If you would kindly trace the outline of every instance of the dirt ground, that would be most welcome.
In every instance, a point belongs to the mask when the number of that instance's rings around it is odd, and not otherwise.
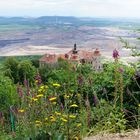
[[[86,140],[140,140],[140,129],[138,130],[136,130],[132,132],[122,133],[118,134],[120,133],[114,134],[102,134],[90,137],[87,137],[83,139]]]

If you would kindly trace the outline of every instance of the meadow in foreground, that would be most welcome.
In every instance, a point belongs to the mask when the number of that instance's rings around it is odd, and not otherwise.
[[[140,122],[140,110],[139,77],[140,76],[138,65],[126,66],[119,62],[119,55],[116,49],[113,53],[113,62],[104,63],[104,70],[101,72],[96,72],[92,70],[92,66],[88,64],[77,66],[62,60],[61,59],[56,67],[48,65],[39,69],[37,64],[26,61],[19,62],[14,58],[7,59],[4,63],[1,69],[0,88],[0,107],[0,139],[3,140],[78,140],[82,139],[86,136],[93,135],[104,132],[109,133],[124,132],[133,129],[139,128]]]

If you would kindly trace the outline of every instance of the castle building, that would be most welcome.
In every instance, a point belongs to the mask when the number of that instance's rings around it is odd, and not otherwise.
[[[66,60],[72,63],[81,64],[92,64],[93,69],[96,71],[101,71],[103,68],[101,62],[101,54],[99,50],[97,49],[94,51],[78,50],[77,51],[77,47],[75,43],[74,45],[74,48],[72,50],[65,54],[57,54],[59,55],[53,54],[46,54],[39,60],[40,66],[41,67],[46,65],[44,64],[49,64],[53,65],[57,64],[59,58]]]

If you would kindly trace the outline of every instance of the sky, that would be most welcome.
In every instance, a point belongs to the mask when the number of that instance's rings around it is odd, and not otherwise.
[[[67,16],[86,17],[125,17],[136,18],[140,18],[140,0],[0,0],[0,16],[27,16],[31,17],[48,16]]]

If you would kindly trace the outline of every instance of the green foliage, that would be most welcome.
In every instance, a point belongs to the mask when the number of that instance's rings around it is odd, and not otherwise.
[[[10,57],[6,59],[4,63],[4,71],[5,75],[10,77],[13,81],[15,83],[17,83],[19,81],[18,66],[19,62],[17,61],[18,60],[13,57]]]
[[[35,67],[34,67],[30,61],[25,60],[25,61],[20,62],[18,66],[18,73],[19,81],[23,82],[25,80],[23,79],[28,79],[31,84],[34,80],[35,75],[36,71]]]
[[[16,96],[17,94],[15,90],[15,87],[10,80],[4,77],[5,83],[1,85],[2,92],[5,96],[4,100],[7,102],[1,102],[2,106],[2,110],[6,110],[8,106],[16,104],[16,99],[18,102],[18,108],[19,112],[14,114],[16,121],[16,135],[15,139],[19,139],[24,140],[30,137],[35,140],[42,139],[58,139],[62,140],[70,138],[72,140],[77,138],[81,138],[87,135],[96,134],[102,132],[109,132],[113,133],[125,131],[127,129],[139,126],[140,122],[139,115],[139,109],[138,104],[140,103],[139,86],[139,82],[135,75],[135,71],[134,67],[128,66],[121,64],[118,60],[112,63],[108,62],[103,65],[104,69],[102,72],[96,72],[92,70],[92,65],[88,64],[82,65],[70,64],[66,61],[60,59],[57,65],[47,65],[38,69],[39,74],[41,75],[42,81],[42,85],[35,85],[38,83],[34,80],[36,69],[32,64],[31,61],[18,61],[13,58],[5,61],[5,72],[10,69],[9,77],[14,80],[14,82],[20,81],[21,85],[25,78],[34,86],[28,89],[22,85],[21,86],[23,94],[18,101]],[[71,104],[78,105],[74,108],[71,108]],[[74,119],[70,118],[70,115],[76,116]],[[9,86],[6,90],[6,82]],[[29,95],[26,94],[29,89]],[[11,91],[7,90],[12,87]],[[138,70],[137,75],[140,75]],[[12,90],[12,97],[10,94]],[[50,99],[56,97],[51,101]],[[0,97],[4,97],[1,94]]]
[[[12,79],[14,83],[19,83],[17,82],[23,83],[23,82],[25,78],[29,80],[31,84],[33,82],[36,70],[34,66],[32,65],[31,61],[26,60],[20,61],[19,62],[16,58],[12,57],[10,57],[6,59],[4,63],[4,74]]]
[[[9,109],[11,105],[15,105],[17,103],[18,99],[18,97],[16,91],[16,87],[9,78],[2,75],[0,75],[0,111],[8,112],[6,111],[9,110]]]
[[[100,100],[100,105],[98,107],[94,107],[92,112],[92,120],[93,124],[91,125],[94,126],[90,129],[89,134],[89,135],[93,134],[97,134],[101,132],[102,134],[102,132],[105,133],[103,132],[109,133],[113,133],[120,132],[126,130],[126,126],[127,122],[125,118],[125,114],[122,112],[120,112],[119,108],[115,108],[110,104],[104,100]]]

